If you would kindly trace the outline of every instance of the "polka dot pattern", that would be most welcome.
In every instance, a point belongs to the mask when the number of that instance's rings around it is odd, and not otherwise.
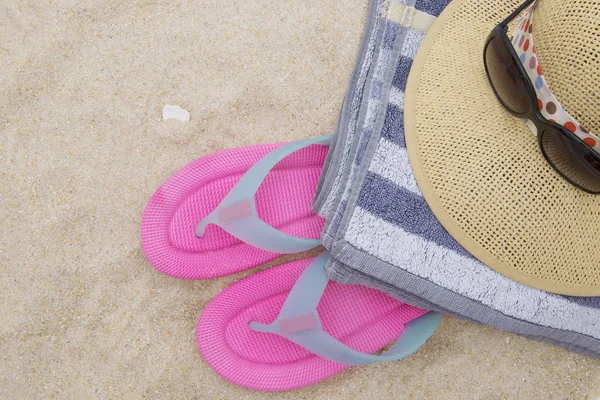
[[[600,137],[589,132],[584,128],[572,117],[567,112],[553,94],[543,75],[543,71],[536,54],[536,49],[533,42],[533,12],[537,3],[536,1],[530,8],[526,10],[524,16],[517,23],[517,27],[513,35],[512,44],[535,89],[538,100],[538,107],[543,116],[550,122],[561,126],[581,139],[584,143],[600,153]]]
[[[536,70],[537,64],[537,58],[535,56],[530,58],[530,62],[529,63],[530,69]]]
[[[564,125],[566,129],[567,129],[573,133],[575,133],[577,129],[576,125],[574,123],[570,122],[566,122]]]
[[[538,76],[535,81],[535,88],[538,89],[538,90],[543,88],[544,82],[543,78],[540,76]]]

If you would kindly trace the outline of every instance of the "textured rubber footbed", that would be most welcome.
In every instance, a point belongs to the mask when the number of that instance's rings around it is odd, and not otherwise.
[[[197,341],[201,354],[212,369],[225,379],[237,385],[255,390],[270,391],[290,390],[316,383],[343,371],[349,367],[326,360],[312,354],[286,339],[273,334],[253,331],[247,326],[252,320],[264,323],[270,323],[275,320],[288,294],[300,275],[313,259],[309,259],[281,265],[243,279],[226,289],[209,303],[199,320],[197,330]],[[329,282],[318,308],[324,330],[351,348],[362,352],[373,353],[393,342],[402,334],[405,324],[423,315],[426,311],[401,303],[378,291],[361,286],[341,285],[334,282]]]
[[[257,249],[238,240],[217,226],[209,225],[203,238],[196,238],[195,233],[198,222],[215,209],[220,202],[248,169],[269,152],[282,144],[273,144],[237,148],[213,154],[199,159],[189,164],[176,173],[156,191],[150,200],[143,214],[141,231],[143,248],[147,258],[154,267],[165,274],[184,279],[204,279],[232,274],[264,263],[276,258],[278,254]],[[321,145],[313,145],[290,155],[283,160],[269,173],[256,194],[257,215],[272,226],[290,235],[318,240],[325,221],[311,211],[311,204],[328,149]]]

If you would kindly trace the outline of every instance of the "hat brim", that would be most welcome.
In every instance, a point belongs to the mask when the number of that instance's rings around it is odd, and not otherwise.
[[[559,176],[547,163],[539,150],[536,139],[524,122],[508,113],[497,100],[487,80],[483,63],[484,44],[491,30],[520,5],[523,0],[453,0],[435,22],[421,46],[412,66],[405,94],[405,132],[409,157],[418,184],[431,209],[445,229],[468,251],[488,266],[511,279],[532,287],[554,293],[577,296],[600,296],[600,196],[591,195],[576,189]]]

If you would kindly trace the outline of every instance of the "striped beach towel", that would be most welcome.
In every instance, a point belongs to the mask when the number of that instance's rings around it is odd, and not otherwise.
[[[328,220],[322,240],[333,257],[327,269],[331,278],[341,283],[359,284],[382,290],[394,297],[419,307],[435,310],[562,346],[591,356],[600,357],[600,298],[578,298],[551,294],[519,284],[495,272],[470,255],[440,225],[420,193],[408,160],[404,135],[404,93],[412,62],[427,31],[450,0],[372,0],[363,41],[337,126],[335,139],[326,164],[314,205],[315,210]]]

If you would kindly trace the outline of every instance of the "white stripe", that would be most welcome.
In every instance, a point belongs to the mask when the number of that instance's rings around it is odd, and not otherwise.
[[[383,49],[381,49],[378,56],[377,61],[373,75],[373,81],[384,81],[385,77],[390,64],[391,55],[391,51]]]
[[[402,56],[410,58],[414,60],[423,41],[426,35],[424,32],[417,31],[409,29],[406,34],[401,52]]]
[[[548,327],[581,333],[600,339],[600,310],[584,306],[571,302],[560,296],[550,294],[515,282],[503,276],[474,259],[465,257],[453,251],[410,233],[357,207],[354,212],[346,233],[345,238],[350,244],[361,250],[410,273],[426,279],[441,287],[481,303],[490,308],[515,318]],[[394,276],[394,271],[387,271],[387,276]]]
[[[393,86],[390,88],[389,97],[389,102],[394,105],[400,108],[403,108],[404,100],[404,92]]]
[[[379,103],[378,99],[374,99],[372,98],[368,100],[367,108],[365,114],[364,120],[363,129],[365,129],[371,126],[373,122],[377,115],[377,109],[379,105]]]
[[[406,28],[417,30],[426,33],[436,20],[436,17],[416,9],[414,7],[399,3],[393,0],[389,5],[387,12],[386,18],[401,25]]]
[[[406,149],[399,146],[387,140],[382,138],[378,146],[378,148],[369,167],[369,171],[377,174],[391,181],[396,185],[404,188],[412,192],[421,196],[418,186],[413,174]]]

